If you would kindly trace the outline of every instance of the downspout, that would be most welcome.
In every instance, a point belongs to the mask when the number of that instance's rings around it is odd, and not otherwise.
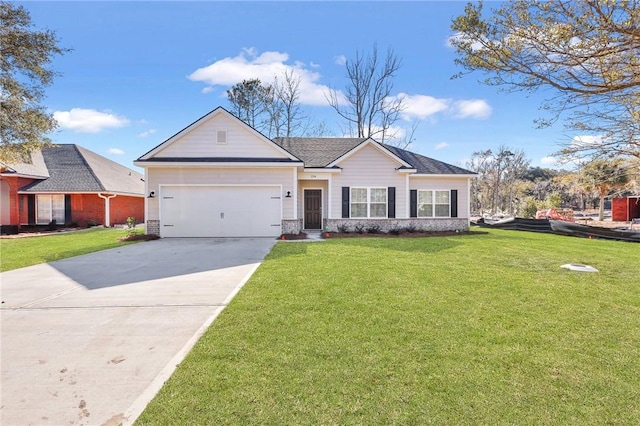
[[[110,227],[110,199],[113,198],[117,197],[117,194],[116,194],[109,196],[110,195],[103,196],[102,194],[98,193],[97,195],[101,198],[105,200],[105,227]]]

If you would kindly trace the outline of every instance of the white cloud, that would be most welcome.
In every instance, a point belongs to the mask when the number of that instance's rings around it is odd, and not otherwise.
[[[435,150],[441,150],[449,147],[449,144],[445,142],[440,142],[442,143],[438,143],[435,147]]]
[[[401,93],[392,97],[392,100],[397,100],[402,99],[404,106],[402,113],[403,119],[410,120],[415,118],[420,119],[424,119],[437,113],[448,109],[449,107],[450,100],[423,95],[409,95],[405,93]]]
[[[452,114],[454,118],[469,118],[484,119],[489,117],[492,112],[492,108],[485,100],[477,99],[455,101],[447,98],[437,98],[426,95],[410,95],[405,93],[401,93],[391,97],[387,101],[396,101],[402,99],[404,107],[402,114],[402,119],[409,121],[413,119],[417,119],[421,120],[435,115],[441,112],[446,112]]]
[[[345,55],[339,55],[334,58],[334,63],[341,66],[345,65],[347,61],[347,59]]]
[[[454,116],[457,118],[469,118],[486,119],[492,114],[492,108],[485,100],[479,99],[474,99],[472,100],[463,100],[457,101],[453,104]]]
[[[545,156],[547,157],[543,157],[540,161],[541,164],[546,165],[552,165],[556,163],[557,161],[557,159],[555,157],[551,156]]]
[[[464,33],[458,32],[457,33],[447,38],[444,45],[450,48],[454,48],[453,41],[464,41],[465,37]],[[483,48],[483,45],[479,42],[476,41],[471,44],[471,48],[475,51],[479,50]]]
[[[154,129],[149,129],[137,135],[137,137],[141,138],[145,138],[151,135],[152,134],[156,133],[156,130]]]
[[[102,112],[90,109],[74,108],[68,111],[54,111],[53,116],[61,128],[72,130],[79,133],[97,133],[105,129],[112,128],[117,128],[125,126],[129,124],[129,120],[121,116],[107,112]]]
[[[240,54],[234,57],[226,57],[207,66],[196,70],[187,77],[191,80],[203,82],[208,85],[202,92],[210,92],[214,86],[232,86],[246,79],[258,78],[264,83],[272,83],[276,76],[280,76],[287,72],[293,72],[295,76],[300,78],[300,103],[308,105],[327,105],[325,94],[329,92],[329,88],[318,83],[321,76],[318,72],[310,70],[313,66],[307,67],[304,63],[296,61],[292,64],[287,63],[289,59],[289,55],[283,52],[269,51],[259,54],[255,48],[245,48]]]
[[[211,86],[205,86],[207,87],[203,88],[201,92],[204,94],[206,94],[211,92],[215,89]]]
[[[122,155],[126,153],[122,150],[117,148],[109,148],[107,152],[110,154],[117,155]]]
[[[578,136],[574,136],[572,140],[571,145],[581,147],[596,147],[602,144],[603,140],[603,136],[599,135],[582,135]]]

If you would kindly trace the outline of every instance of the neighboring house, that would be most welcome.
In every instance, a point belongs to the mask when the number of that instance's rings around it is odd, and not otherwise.
[[[26,163],[6,164],[0,163],[0,218],[4,233],[15,232],[23,225],[47,225],[55,220],[58,225],[74,223],[81,227],[94,223],[110,226],[126,222],[127,217],[134,216],[138,222],[144,222],[144,182],[141,174],[77,145],[71,144],[58,144],[30,153],[31,161]]]
[[[410,227],[420,231],[468,230],[470,213],[469,202],[470,179],[476,176],[473,172],[369,139],[341,138],[279,138],[272,141],[220,107],[190,125],[136,160],[134,164],[145,169],[147,232],[166,237],[215,237],[276,236],[314,229],[333,231],[378,227],[382,232]]]

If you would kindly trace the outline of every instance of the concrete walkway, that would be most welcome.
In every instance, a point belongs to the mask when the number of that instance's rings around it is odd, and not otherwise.
[[[107,425],[130,424],[141,412],[200,336],[255,270],[274,244],[274,239],[161,239],[127,246],[0,274],[1,366],[0,425]]]

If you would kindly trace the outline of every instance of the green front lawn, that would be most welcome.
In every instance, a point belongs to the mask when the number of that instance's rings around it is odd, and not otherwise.
[[[377,238],[331,239],[322,243],[278,243],[250,281],[204,335],[136,423],[140,425],[293,424],[491,424],[637,424],[640,414],[640,244],[572,238],[545,234],[495,230],[486,235],[404,239]],[[600,273],[577,273],[559,268],[564,263],[585,263],[600,269]]]
[[[0,239],[0,271],[5,271],[80,255],[111,248],[131,243],[117,240],[126,235],[126,231],[122,229],[104,228],[94,228],[86,230],[51,234],[53,235],[16,238],[6,238]]]

